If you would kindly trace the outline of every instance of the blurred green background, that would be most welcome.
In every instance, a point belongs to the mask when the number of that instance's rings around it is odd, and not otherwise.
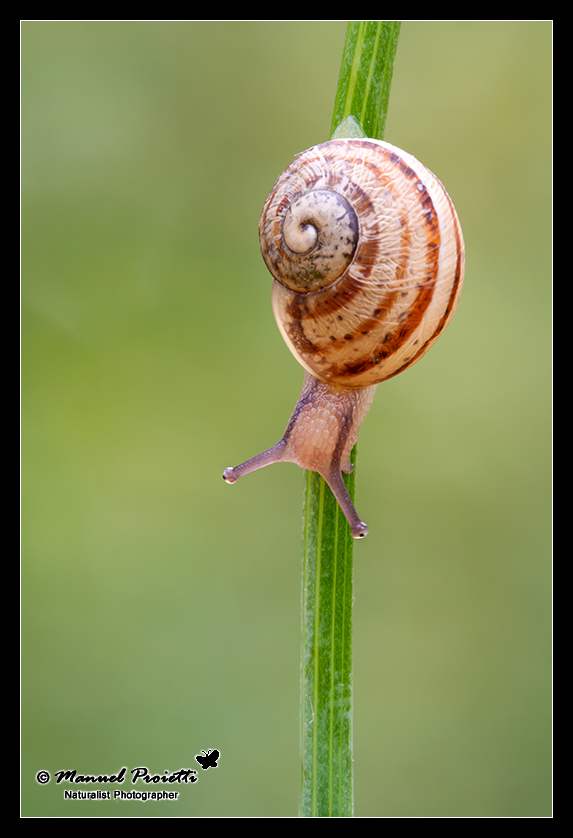
[[[270,278],[259,254],[257,224],[265,196],[295,153],[328,138],[346,22],[243,22],[34,21],[22,23],[23,215],[23,816],[297,816],[300,771],[298,716],[302,473],[295,465],[276,465],[228,487],[220,473],[279,440],[298,395],[303,373],[282,342],[270,309]],[[467,247],[466,285],[453,323],[421,364],[379,387],[359,445],[357,506],[371,533],[355,550],[355,815],[381,817],[550,816],[550,324],[551,24],[546,22],[429,22],[402,23],[385,139],[415,154],[441,178],[458,208]],[[194,755],[207,748],[219,748],[222,760],[174,803],[64,803],[62,786],[36,784],[36,771],[68,769],[97,774],[145,765],[154,773],[196,766]]]

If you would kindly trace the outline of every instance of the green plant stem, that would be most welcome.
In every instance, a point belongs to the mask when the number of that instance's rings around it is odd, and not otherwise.
[[[367,137],[383,140],[395,56],[400,28],[400,21],[355,21],[349,23],[344,47],[341,71],[335,102],[331,132],[331,136],[344,120],[351,117],[358,122]]]
[[[345,517],[324,480],[316,473],[307,471],[305,476],[303,550],[301,702],[301,741],[302,767],[301,816],[353,816],[352,749],[352,558],[353,538]],[[354,500],[354,480],[352,474],[344,477],[351,496]]]
[[[303,542],[301,686],[301,742],[302,774],[300,815],[306,817],[353,817],[352,670],[353,538],[348,523],[324,480],[316,472],[305,472]],[[331,134],[340,137],[366,136],[383,139],[393,65],[400,25],[398,21],[359,21],[349,23],[336,99]],[[350,496],[354,500],[356,470],[344,477]],[[352,454],[352,462],[356,463],[356,446]]]

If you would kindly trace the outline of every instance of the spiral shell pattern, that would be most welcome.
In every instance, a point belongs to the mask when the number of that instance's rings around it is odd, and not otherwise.
[[[435,342],[452,317],[461,292],[464,272],[464,246],[461,228],[453,204],[439,180],[413,156],[385,142],[368,139],[340,140],[320,144],[298,155],[277,181],[265,204],[259,226],[262,255],[275,280],[272,293],[273,309],[280,331],[295,357],[314,377],[344,388],[364,388],[391,378],[419,360]]]

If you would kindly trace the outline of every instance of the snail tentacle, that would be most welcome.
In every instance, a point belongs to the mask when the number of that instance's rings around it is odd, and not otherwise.
[[[278,462],[291,462],[311,471],[317,471],[326,481],[338,502],[351,527],[353,536],[357,538],[364,537],[368,531],[367,526],[359,517],[349,496],[341,472],[350,473],[353,467],[350,461],[350,453],[357,439],[360,426],[369,408],[376,387],[353,391],[343,389],[318,380],[306,372],[301,393],[283,436],[280,441],[267,450],[236,467],[229,467],[224,470],[223,479],[231,485],[244,475]]]

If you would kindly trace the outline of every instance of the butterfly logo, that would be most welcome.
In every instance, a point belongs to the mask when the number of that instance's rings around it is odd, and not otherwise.
[[[196,760],[202,767],[205,770],[211,767],[216,769],[217,765],[217,761],[220,757],[220,752],[217,750],[209,750],[206,752],[202,751],[203,756],[196,755]]]

